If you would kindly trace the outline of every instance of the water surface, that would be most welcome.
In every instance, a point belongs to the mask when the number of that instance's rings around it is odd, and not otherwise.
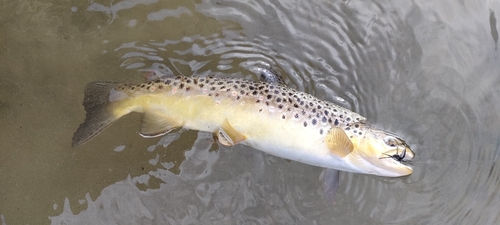
[[[172,1],[140,0],[136,1],[3,1],[0,6],[0,224],[325,224],[498,224],[500,170],[496,163],[500,154],[500,106],[500,62],[498,52],[498,22],[500,3],[493,1],[442,2],[342,1]],[[260,69],[270,66],[279,71],[289,86],[356,111],[378,126],[402,136],[418,155],[413,161],[414,175],[402,178],[387,178],[341,172],[339,189],[333,205],[324,195],[319,178],[323,169],[268,155],[245,146],[223,147],[214,142],[210,133],[178,130],[162,138],[144,139],[137,134],[141,116],[133,114],[122,119],[92,141],[78,148],[71,148],[71,135],[85,118],[82,103],[84,84],[97,80],[140,82],[149,70],[169,74],[234,77],[257,80]]]

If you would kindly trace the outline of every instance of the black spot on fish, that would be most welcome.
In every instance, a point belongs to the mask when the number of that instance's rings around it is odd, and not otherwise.
[[[214,91],[216,88],[215,87],[211,87],[210,90]]]
[[[345,130],[349,131],[350,129],[350,127],[346,127]]]
[[[281,102],[281,98],[277,98],[276,101],[276,102],[280,103]]]
[[[274,86],[272,85],[269,86],[270,89],[274,89]]]
[[[196,79],[194,79],[193,82],[196,86],[198,84],[198,80]]]
[[[202,88],[204,87],[204,84],[199,84],[199,87]]]
[[[315,119],[313,119],[312,122],[313,125],[316,125],[317,124],[317,120]]]
[[[190,91],[191,87],[186,87],[186,91]]]
[[[276,90],[275,89],[274,94],[279,94],[279,92],[280,91]]]
[[[296,108],[300,107],[295,103],[293,106]]]
[[[305,122],[303,123],[304,127],[307,127],[307,122]]]
[[[217,93],[216,92],[215,97],[218,97],[219,95],[219,93]]]
[[[317,108],[319,110],[322,108],[321,105],[318,105]]]
[[[240,94],[244,95],[242,94],[245,94],[245,92],[246,91],[242,90],[241,89]]]
[[[322,122],[325,123],[327,122],[327,118],[326,117],[322,117]]]
[[[265,88],[264,86],[259,86],[259,88],[257,89],[261,90]]]
[[[278,107],[280,109],[284,108],[283,107],[283,105],[279,104]]]
[[[323,134],[323,129],[320,129],[320,134]]]
[[[236,80],[238,81],[235,81],[236,84],[240,84],[240,81]]]
[[[360,135],[362,135],[362,132],[360,131],[357,133]]]
[[[353,133],[357,133],[357,130],[355,129],[354,128]]]
[[[327,110],[325,110],[324,113],[327,117],[329,113],[329,111]]]
[[[248,85],[244,84],[241,84],[240,87],[242,88],[244,88]]]
[[[252,91],[254,92],[251,94],[256,95],[259,93],[257,91]]]
[[[181,78],[180,76],[177,76],[173,79],[178,80],[182,79]]]
[[[254,90],[256,88],[253,86],[249,86],[250,91],[251,90]]]
[[[191,79],[189,79],[185,82],[187,83],[191,83]]]
[[[359,128],[359,124],[355,124],[355,128]]]
[[[225,86],[220,86],[219,89],[221,90],[225,88]]]
[[[297,120],[299,118],[299,114],[296,113],[294,116]]]
[[[348,117],[347,116],[346,121],[350,121],[351,119],[352,118]]]
[[[234,80],[229,80],[225,82],[228,83],[229,83],[229,84],[234,82],[232,81]]]
[[[316,113],[316,109],[315,108],[311,110],[313,111],[311,112]]]
[[[262,112],[262,109],[259,109],[259,112]]]
[[[343,117],[342,113],[341,115],[339,115],[340,118],[344,118]]]
[[[288,98],[288,102],[291,103],[293,102],[292,98]]]
[[[300,101],[300,105],[303,106],[304,105],[304,101]]]
[[[143,84],[139,87],[143,88],[147,85]]]
[[[177,82],[173,82],[172,84],[173,86],[177,86]]]
[[[240,98],[239,94],[236,99],[239,100]]]
[[[309,104],[312,108],[313,104],[311,101]]]
[[[333,109],[334,112],[337,112],[337,109]]]
[[[304,116],[306,114],[305,110],[302,110],[301,114],[302,113]]]
[[[282,119],[285,119],[285,115],[282,115]]]
[[[256,103],[260,103],[260,100],[256,100]]]
[[[133,86],[132,85],[131,90],[134,90],[136,88]]]
[[[220,81],[216,84],[221,85],[224,83]]]
[[[185,88],[184,87],[184,84],[182,82],[179,87],[181,89]]]
[[[267,95],[267,99],[271,99],[272,97],[272,95]]]
[[[163,89],[165,87],[163,85],[159,85],[158,87],[159,89]]]
[[[339,123],[339,122],[336,118],[334,124],[336,127]],[[331,118],[329,122],[331,123]]]
[[[266,93],[268,93],[270,91],[266,89],[266,90],[263,91]]]

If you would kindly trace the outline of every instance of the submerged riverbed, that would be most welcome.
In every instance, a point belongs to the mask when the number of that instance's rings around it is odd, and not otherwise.
[[[2,1],[0,8],[0,224],[372,224],[494,224],[500,221],[497,210],[500,206],[499,188],[500,122],[500,60],[498,52],[498,22],[500,4],[494,1],[440,2],[419,1],[407,2],[377,1],[179,1],[138,0],[134,1]],[[257,80],[260,68],[272,67],[283,76],[287,85],[360,113],[377,126],[401,135],[417,154],[412,163],[414,174],[401,178],[388,178],[341,172],[338,191],[334,204],[325,198],[319,177],[323,169],[271,156],[246,146],[223,147],[214,142],[211,133],[177,130],[161,138],[143,139],[137,134],[141,116],[135,114],[123,118],[89,143],[77,148],[71,148],[71,136],[86,115],[82,105],[84,85],[92,81],[140,82],[150,70],[168,74],[234,77]]]

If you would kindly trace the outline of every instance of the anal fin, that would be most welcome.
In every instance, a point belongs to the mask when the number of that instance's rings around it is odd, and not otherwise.
[[[174,129],[182,126],[182,123],[176,119],[167,116],[157,111],[149,111],[144,113],[140,129],[140,135],[146,138],[152,138],[164,135]]]
[[[227,119],[225,119],[222,125],[219,129],[217,133],[217,135],[219,142],[223,145],[227,146],[231,146],[236,144],[246,139],[246,137],[237,131],[232,127]]]
[[[325,140],[328,147],[332,153],[342,158],[346,156],[352,152],[354,148],[354,146],[352,142],[347,135],[343,130],[337,127],[332,127],[329,131],[326,136]]]

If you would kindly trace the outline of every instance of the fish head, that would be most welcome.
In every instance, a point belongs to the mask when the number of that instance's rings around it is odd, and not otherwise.
[[[373,128],[367,128],[363,135],[354,135],[350,137],[355,147],[353,152],[349,156],[351,163],[368,173],[380,176],[393,177],[405,176],[410,175],[413,171],[411,167],[405,164],[407,161],[412,159],[415,155],[415,154],[406,143],[404,140],[394,134]]]

